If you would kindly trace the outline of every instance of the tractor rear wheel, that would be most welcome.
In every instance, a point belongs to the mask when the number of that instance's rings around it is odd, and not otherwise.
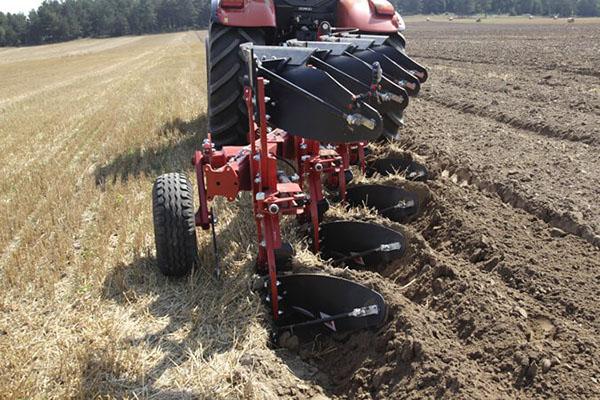
[[[192,187],[187,177],[179,173],[170,173],[159,176],[154,184],[152,193],[153,201],[153,217],[158,267],[163,274],[169,276],[182,276],[188,274],[198,263],[197,242],[194,212]]]
[[[239,45],[248,42],[260,45],[265,45],[265,31],[258,28],[247,28],[226,26],[213,22],[209,28],[207,59],[208,75],[208,121],[209,131],[212,135],[212,139],[216,146],[243,144],[247,144],[248,121],[246,107],[243,97],[243,77],[246,73]]]

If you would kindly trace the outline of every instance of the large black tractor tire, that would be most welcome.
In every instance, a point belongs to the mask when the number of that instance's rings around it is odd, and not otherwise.
[[[178,173],[170,173],[159,176],[154,184],[152,193],[153,203],[153,217],[158,268],[165,276],[183,276],[189,273],[198,263],[197,242],[193,201],[193,193],[191,184],[185,175]]]
[[[208,77],[208,123],[209,131],[216,146],[247,144],[248,120],[246,106],[243,97],[243,77],[246,72],[239,45],[249,42],[259,45],[265,45],[265,33],[262,29],[254,28],[231,27],[212,22],[209,28],[209,33],[207,55]]]

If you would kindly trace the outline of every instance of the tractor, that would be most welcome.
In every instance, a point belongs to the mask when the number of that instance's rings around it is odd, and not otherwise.
[[[256,273],[260,276],[262,296],[269,307],[277,332],[310,328],[340,331],[378,327],[385,322],[387,306],[382,294],[357,282],[322,273],[293,273],[286,268],[294,255],[291,245],[282,238],[280,223],[284,216],[294,217],[304,226],[313,250],[336,266],[367,268],[401,257],[408,246],[402,234],[382,225],[353,221],[324,222],[331,198],[352,205],[365,204],[393,221],[401,221],[411,217],[420,207],[416,195],[399,188],[376,185],[350,186],[356,168],[367,174],[404,172],[406,179],[422,180],[427,178],[426,167],[406,159],[367,159],[370,142],[397,138],[410,97],[416,95],[427,78],[427,70],[406,54],[402,19],[387,0],[213,0],[206,49],[208,77],[208,131],[206,139],[196,149],[192,161],[195,173],[196,190],[183,173],[169,173],[158,177],[153,188],[153,215],[158,268],[167,276],[183,276],[198,266],[196,227],[212,231],[214,250],[216,255],[215,214],[210,202],[218,196],[234,202],[243,191],[251,193],[257,237]],[[221,269],[215,256],[215,275],[220,278]],[[196,195],[200,206],[193,208]]]
[[[404,55],[405,41],[401,34],[405,29],[404,21],[387,0],[277,0],[273,1],[251,0],[212,0],[209,32],[206,42],[208,81],[208,112],[209,130],[217,146],[247,143],[247,121],[246,108],[242,99],[245,71],[243,58],[239,48],[240,44],[250,42],[258,45],[279,46],[292,39],[304,42],[316,41],[340,32],[352,33],[357,37],[380,40],[383,47],[391,47],[381,52],[388,55],[394,49],[399,51],[402,62],[398,64],[413,73],[404,75],[402,85],[412,94],[416,94],[421,83],[427,79],[427,71],[423,67]],[[392,116],[385,116],[385,133],[393,136],[403,121],[399,112]],[[362,59],[368,62],[374,55],[365,54]]]

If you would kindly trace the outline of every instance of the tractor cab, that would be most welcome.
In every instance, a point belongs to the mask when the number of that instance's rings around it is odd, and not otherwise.
[[[328,34],[336,30],[351,30],[371,33],[382,32],[403,31],[405,27],[402,19],[396,11],[391,3],[386,0],[275,0],[275,9],[278,38],[303,40],[308,41],[318,40],[319,35]]]

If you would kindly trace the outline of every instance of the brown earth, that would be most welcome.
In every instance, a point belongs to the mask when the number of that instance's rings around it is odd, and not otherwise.
[[[363,333],[349,337],[320,339],[317,350],[301,348],[299,355],[328,374],[321,382],[330,394],[351,398],[600,398],[598,297],[600,281],[600,131],[599,27],[471,25],[413,24],[408,33],[410,54],[429,67],[431,79],[424,86],[420,98],[412,102],[402,146],[423,157],[435,178],[426,184],[432,198],[421,217],[404,229],[417,249],[380,273],[344,273],[380,289],[393,309],[389,323],[377,333]]]
[[[431,70],[432,80],[424,89],[422,98],[413,103],[415,116],[406,135],[414,145],[427,145],[451,157],[446,161],[456,168],[469,169],[465,174],[475,174],[472,179],[497,186],[493,190],[502,191],[505,199],[563,229],[583,237],[593,243],[600,244],[600,212],[598,199],[600,195],[600,154],[598,150],[600,135],[600,74],[597,66],[600,61],[600,30],[597,25],[576,26],[538,25],[527,27],[444,24],[441,30],[432,30],[430,26],[414,26],[414,56],[429,55],[423,59]]]

